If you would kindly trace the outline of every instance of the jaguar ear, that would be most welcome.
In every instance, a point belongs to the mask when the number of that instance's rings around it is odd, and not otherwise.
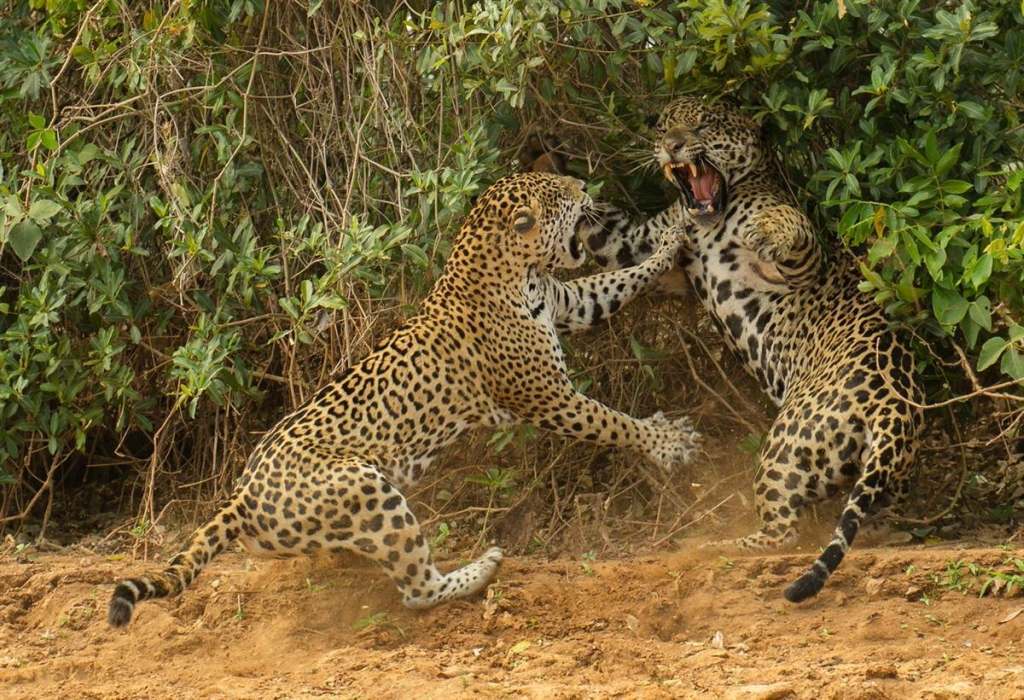
[[[512,217],[511,222],[512,229],[518,234],[525,235],[531,232],[536,227],[536,217],[530,209],[522,208],[515,211]]]

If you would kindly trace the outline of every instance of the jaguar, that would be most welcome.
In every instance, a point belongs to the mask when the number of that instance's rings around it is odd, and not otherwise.
[[[574,389],[557,334],[587,329],[608,318],[670,268],[683,238],[678,230],[667,231],[653,255],[639,265],[564,282],[550,274],[556,268],[577,268],[586,258],[580,239],[593,235],[601,219],[600,211],[577,178],[542,173],[520,173],[499,180],[479,197],[457,234],[443,272],[416,315],[279,422],[257,444],[228,503],[194,533],[186,549],[174,557],[163,571],[118,582],[108,606],[108,622],[115,627],[127,625],[139,601],[180,594],[216,555],[236,540],[252,554],[282,557],[348,550],[377,561],[392,579],[408,608],[420,609],[473,594],[488,585],[504,555],[496,546],[462,568],[443,574],[433,562],[430,548],[403,492],[418,481],[443,449],[470,428],[525,422],[560,435],[612,447],[632,448],[666,471],[690,461],[700,438],[688,417],[669,418],[660,413],[641,420],[608,407]]]
[[[651,255],[663,231],[683,227],[687,235],[676,261],[728,344],[779,410],[763,441],[754,491],[760,529],[744,538],[712,544],[754,550],[784,546],[796,539],[799,516],[812,504],[850,489],[831,540],[810,568],[786,589],[784,597],[795,603],[816,595],[846,555],[863,523],[877,513],[893,508],[907,493],[922,426],[921,390],[915,376],[913,352],[870,295],[858,290],[862,279],[852,255],[843,250],[826,251],[786,185],[778,161],[757,124],[733,104],[686,96],[667,105],[656,122],[655,160],[679,196],[669,207],[644,222],[633,223],[623,211],[609,208],[599,229],[583,240],[598,264],[607,269],[630,268]]]

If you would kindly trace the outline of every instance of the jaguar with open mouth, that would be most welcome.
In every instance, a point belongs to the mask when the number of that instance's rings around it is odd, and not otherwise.
[[[679,189],[685,200],[686,209],[689,215],[697,220],[706,222],[717,218],[724,213],[728,200],[728,189],[722,173],[702,155],[689,162],[668,162],[663,165],[663,175]]]
[[[777,149],[765,140],[761,126],[728,101],[685,96],[667,105],[656,123],[655,159],[664,176],[681,192],[669,208],[633,225],[623,214],[603,228],[602,235],[584,240],[600,265],[630,266],[642,261],[662,231],[683,224],[689,244],[677,260],[712,320],[780,412],[766,433],[759,453],[754,498],[760,522],[757,532],[717,545],[752,550],[781,546],[794,540],[805,509],[846,487],[851,489],[832,538],[815,562],[784,591],[789,602],[800,602],[818,594],[850,549],[862,524],[883,507],[896,504],[908,492],[923,419],[921,392],[914,370],[914,353],[871,294],[863,293],[859,261],[838,246],[826,252],[810,219],[790,191],[775,155]]]

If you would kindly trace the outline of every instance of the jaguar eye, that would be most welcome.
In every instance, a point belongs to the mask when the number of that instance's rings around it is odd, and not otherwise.
[[[532,230],[536,223],[536,219],[532,213],[528,211],[521,211],[515,215],[512,225],[514,230],[520,234],[525,234]]]

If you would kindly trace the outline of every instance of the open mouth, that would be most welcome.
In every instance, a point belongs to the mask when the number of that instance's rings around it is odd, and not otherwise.
[[[569,241],[569,252],[573,260],[579,260],[582,256],[582,252],[580,246],[579,236],[574,234]]]
[[[584,255],[581,245],[583,240],[588,240],[595,231],[600,229],[603,220],[600,209],[592,204],[582,208],[574,227],[574,231],[568,242],[568,250],[573,259],[579,259]]]
[[[673,182],[685,197],[688,213],[696,217],[712,217],[724,212],[726,200],[726,185],[721,173],[703,158],[698,158],[695,162],[685,163],[668,163],[663,166],[663,172],[666,178]]]

